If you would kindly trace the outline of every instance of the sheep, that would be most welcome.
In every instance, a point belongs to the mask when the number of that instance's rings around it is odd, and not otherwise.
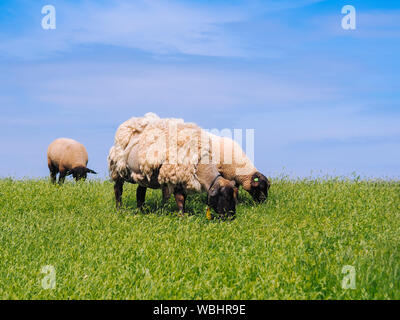
[[[209,133],[207,133],[212,152],[211,162],[215,164],[220,174],[226,179],[235,181],[237,187],[242,186],[252,197],[255,202],[262,202],[266,200],[268,196],[268,192],[271,184],[269,180],[261,173],[256,169],[254,165],[241,148],[236,142],[226,137],[222,137]],[[163,194],[167,197],[167,190],[163,190]]]
[[[209,145],[201,143],[205,135],[204,131],[193,123],[186,123],[181,119],[162,119],[151,112],[140,118],[132,118],[120,125],[116,133],[114,146],[111,147],[108,158],[108,165],[111,179],[114,183],[114,189],[117,208],[120,208],[124,182],[137,183],[137,207],[142,209],[147,188],[163,189],[163,204],[173,192],[180,214],[185,213],[185,203],[188,193],[207,192],[208,205],[223,218],[229,217],[233,218],[236,211],[236,202],[238,190],[235,186],[234,181],[230,181],[222,177],[214,164],[210,164],[211,152]]]
[[[50,177],[53,184],[56,182],[56,174],[60,172],[58,184],[63,184],[66,176],[72,174],[76,181],[82,179],[86,179],[88,173],[96,174],[96,172],[86,167],[88,162],[88,155],[85,147],[80,143],[72,139],[66,138],[60,138],[53,141],[49,146],[47,150],[47,155],[48,167],[50,171]]]
[[[235,181],[237,186],[242,186],[252,197],[255,202],[262,202],[266,200],[268,196],[268,192],[271,184],[269,180],[261,173],[257,170],[252,162],[237,143],[230,138],[217,136],[211,133],[207,133],[211,141],[212,155],[213,157],[212,162],[216,164],[219,172],[224,178]]]

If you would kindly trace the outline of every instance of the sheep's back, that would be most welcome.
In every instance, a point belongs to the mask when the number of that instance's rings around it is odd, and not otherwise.
[[[60,168],[61,167],[68,169],[71,169],[78,166],[86,166],[88,161],[88,155],[85,147],[80,143],[72,139],[66,138],[59,138],[54,141],[49,145],[47,153],[48,160],[54,165]]]
[[[162,119],[151,113],[142,118],[132,118],[120,125],[116,133],[114,146],[110,150],[108,157],[108,164],[111,179],[115,181],[120,178],[147,186],[156,176],[159,185],[181,185],[188,191],[201,191],[201,186],[196,175],[197,166],[201,159],[210,157],[211,152],[208,144],[201,145],[200,141],[203,132],[197,125],[190,123],[184,123],[183,119],[169,118]]]
[[[217,167],[220,173],[227,179],[232,180],[236,180],[237,176],[250,174],[256,171],[254,165],[237,142],[231,139],[226,137],[222,137],[209,133],[209,135],[211,142],[212,157],[212,161]]]
[[[115,135],[115,145],[119,145],[122,149],[126,149],[126,148],[134,136],[136,136],[140,134],[148,124],[159,119],[157,115],[153,113],[148,113],[143,117],[133,117],[126,121],[121,124],[118,128]]]
[[[181,185],[188,191],[201,191],[201,186],[196,175],[197,166],[203,157],[207,157],[210,153],[209,149],[201,147],[201,138],[202,130],[194,124],[188,123],[184,123],[178,119],[162,119],[153,123],[146,127],[140,137],[138,144],[139,153],[137,159],[140,172],[138,173],[132,172],[132,178],[140,183],[144,178],[147,182],[153,177],[155,172],[158,174],[158,181],[160,185],[164,184],[171,185]]]

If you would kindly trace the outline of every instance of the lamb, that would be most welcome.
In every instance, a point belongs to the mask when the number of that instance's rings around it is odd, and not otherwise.
[[[239,144],[229,138],[217,136],[208,132],[211,141],[213,158],[212,162],[216,164],[219,172],[226,179],[235,181],[237,186],[242,186],[252,197],[257,202],[262,202],[266,200],[268,196],[268,192],[271,184],[269,180],[261,173],[257,170],[251,160],[247,156],[239,145]]]
[[[72,174],[76,181],[82,179],[86,179],[88,173],[96,174],[96,172],[86,167],[88,162],[88,155],[85,147],[80,143],[72,139],[66,138],[60,138],[53,141],[49,146],[47,150],[47,158],[51,181],[52,183],[56,182],[57,173],[60,173],[58,184],[63,184],[66,176]]]
[[[121,206],[121,200],[124,182],[137,183],[137,207],[141,208],[144,203],[147,188],[163,189],[163,202],[165,202],[173,192],[180,214],[184,213],[187,194],[205,191],[208,195],[208,205],[223,218],[235,216],[236,202],[238,190],[233,182],[222,177],[214,164],[210,164],[211,152],[210,145],[201,143],[205,136],[205,132],[193,123],[185,123],[180,119],[162,119],[150,112],[141,118],[132,118],[120,125],[116,133],[114,146],[111,147],[108,158],[110,176],[114,184],[114,189],[117,209]]]

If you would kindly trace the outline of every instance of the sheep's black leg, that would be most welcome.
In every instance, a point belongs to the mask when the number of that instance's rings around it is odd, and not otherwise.
[[[57,177],[56,179],[57,172],[52,172],[50,173],[51,183],[53,184],[57,183],[56,182]]]
[[[51,165],[49,165],[50,175],[51,183],[54,184],[56,183],[56,176],[58,172],[58,169]]]
[[[165,205],[168,201],[171,195],[170,194],[169,188],[164,186],[162,189],[162,206],[166,206]]]
[[[176,203],[177,203],[179,214],[183,215],[185,211],[185,207],[186,195],[183,191],[179,190],[175,191],[174,190],[174,195]]]
[[[60,171],[59,179],[58,182],[60,185],[64,183],[66,175],[67,175],[67,171],[65,169],[64,171]]]
[[[124,181],[122,180],[116,180],[114,186],[114,190],[116,202],[116,208],[118,209],[121,207],[122,203],[122,199],[123,187]]]
[[[139,185],[136,192],[137,202],[137,208],[142,208],[143,205],[145,201],[145,197],[147,189],[146,187],[143,187]]]

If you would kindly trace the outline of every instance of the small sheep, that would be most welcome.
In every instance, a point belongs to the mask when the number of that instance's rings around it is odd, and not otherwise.
[[[133,118],[120,125],[116,133],[114,146],[110,149],[108,160],[110,176],[115,183],[114,188],[117,208],[121,207],[121,199],[124,182],[138,183],[137,194],[137,205],[140,209],[143,205],[147,188],[163,189],[163,201],[169,198],[169,194],[173,193],[180,213],[185,212],[185,201],[188,193],[204,191],[208,193],[208,204],[222,217],[235,215],[236,200],[238,191],[233,182],[222,177],[214,164],[210,164],[211,150],[209,146],[200,144],[205,134],[199,127],[191,123],[185,123],[180,119],[161,119],[153,113],[149,113],[141,118]]]
[[[86,179],[88,173],[96,174],[96,172],[86,167],[88,160],[88,155],[85,147],[80,143],[72,139],[64,138],[60,138],[53,141],[49,146],[47,150],[47,159],[50,172],[51,182],[55,184],[57,173],[60,173],[59,178],[59,184],[63,183],[66,176],[72,174],[76,181],[82,179]]]
[[[224,178],[236,181],[237,186],[241,186],[252,196],[255,201],[260,202],[265,201],[268,196],[268,191],[271,185],[269,180],[257,170],[251,160],[247,156],[239,145],[234,141],[226,137],[222,137],[209,133],[208,134],[211,141],[213,158],[212,162],[216,164],[218,170]]]

